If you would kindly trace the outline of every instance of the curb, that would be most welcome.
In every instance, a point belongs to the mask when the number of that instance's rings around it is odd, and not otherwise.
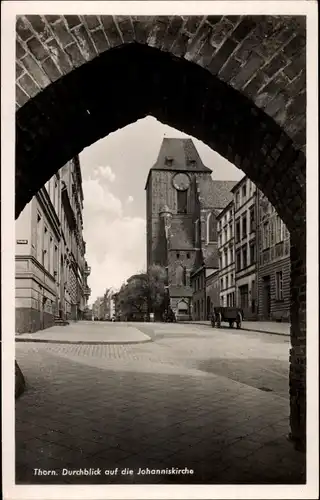
[[[14,342],[40,343],[64,344],[82,345],[123,345],[138,344],[142,344],[146,343],[153,342],[153,339],[149,337],[149,338],[145,340],[135,341],[112,342],[104,341],[85,341],[81,340],[77,341],[65,340],[43,339],[20,338],[16,338]]]
[[[262,333],[287,337],[291,338],[290,337],[290,332],[289,334],[271,331],[263,330],[256,330],[252,328],[243,328],[242,326],[241,330],[244,331],[248,331]],[[205,324],[206,323],[192,322],[181,322],[181,323],[193,325],[197,325],[204,326],[210,328],[212,328],[211,325]]]

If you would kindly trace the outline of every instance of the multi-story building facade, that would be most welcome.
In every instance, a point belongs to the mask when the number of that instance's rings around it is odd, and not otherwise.
[[[232,200],[220,213],[217,218],[218,228],[218,247],[219,269],[219,279],[220,299],[217,305],[234,307],[236,302],[235,297],[235,270],[234,251],[235,253],[234,244],[234,201]]]
[[[235,275],[235,288],[236,306],[242,308],[245,318],[250,319],[255,319],[257,315],[257,289],[256,285],[257,277],[256,224],[257,202],[257,192],[256,187],[246,175],[233,187],[232,192],[234,196],[234,241]]]
[[[263,194],[259,191],[257,195],[258,201],[258,217],[259,225],[257,238],[258,242],[258,316],[260,320],[274,320],[289,321],[290,315],[290,234],[286,227],[276,212],[274,208]]]
[[[85,244],[82,237],[83,223],[82,219],[83,199],[81,171],[78,157],[77,156],[57,172],[36,195],[25,208],[16,222],[16,333],[32,332],[52,326],[57,318],[66,319],[81,319],[90,293],[86,280],[91,271],[85,260]]]
[[[241,307],[244,311],[245,319],[274,320],[280,320],[285,321],[289,319],[290,303],[290,236],[288,231],[273,207],[263,194],[259,191],[251,181],[245,176],[232,188],[233,200],[217,215],[218,230],[219,277],[220,291],[220,305]]]
[[[216,216],[232,198],[230,190],[235,183],[230,181],[214,181],[211,176],[212,170],[204,165],[191,139],[182,139],[164,138],[156,163],[150,170],[146,184],[147,204],[147,265],[158,264],[168,269],[168,288],[170,300],[170,306],[178,319],[203,319],[207,318],[206,276],[210,270],[218,270],[217,251],[217,229]]]

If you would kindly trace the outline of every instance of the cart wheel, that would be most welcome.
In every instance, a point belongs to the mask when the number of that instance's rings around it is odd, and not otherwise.
[[[229,321],[229,327],[232,328],[233,328],[234,324],[234,322],[233,321]]]
[[[221,313],[218,313],[217,316],[217,327],[220,328],[221,326],[222,318]]]
[[[239,311],[239,313],[237,313],[237,318],[236,322],[237,326],[237,329],[241,329],[242,325],[242,315]]]

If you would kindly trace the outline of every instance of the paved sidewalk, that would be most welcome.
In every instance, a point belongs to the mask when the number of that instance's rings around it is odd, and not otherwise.
[[[252,321],[242,321],[242,330],[249,331],[254,331],[263,333],[267,333],[281,335],[290,336],[290,323],[270,322],[264,321],[266,322]],[[195,320],[197,321],[183,322],[185,324],[191,324],[198,325],[211,326],[210,321]],[[229,328],[227,324],[222,324],[222,328]]]
[[[101,322],[80,321],[78,322],[72,322],[68,325],[64,326],[59,325],[32,333],[18,334],[15,338],[16,342],[39,342],[43,343],[80,344],[123,344],[142,343],[151,341],[151,337],[144,333],[134,326],[123,323]]]
[[[217,330],[215,335],[207,328],[164,324],[155,326],[155,342],[131,345],[70,345],[24,342],[16,343],[16,357],[26,377],[27,391],[16,402],[16,480],[18,484],[156,484],[303,484],[305,480],[305,454],[296,451],[286,437],[289,431],[287,369],[282,360],[287,358],[288,343],[287,339],[237,331]],[[139,468],[164,469],[172,467],[194,469],[194,475],[139,475]],[[75,470],[101,468],[102,475],[86,476],[62,475],[62,469]],[[54,470],[54,476],[35,474],[34,469]],[[134,470],[133,474],[122,475],[120,470]],[[111,473],[118,467],[117,475]]]

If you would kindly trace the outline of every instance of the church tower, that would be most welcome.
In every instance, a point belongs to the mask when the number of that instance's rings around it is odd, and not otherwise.
[[[198,247],[197,226],[196,221],[199,217],[198,184],[199,179],[206,182],[211,180],[211,170],[204,165],[191,139],[164,138],[155,165],[150,169],[146,185],[147,265],[158,264],[167,267],[170,298],[173,310],[181,317],[190,317],[190,305],[192,294],[190,283],[190,274],[195,264],[197,257]]]

